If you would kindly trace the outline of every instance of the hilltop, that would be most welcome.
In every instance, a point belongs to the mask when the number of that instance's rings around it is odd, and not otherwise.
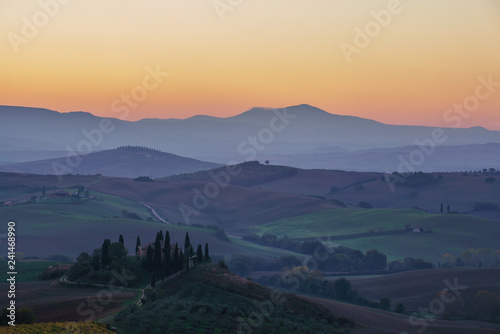
[[[215,264],[199,266],[176,278],[158,286],[146,294],[147,298],[144,307],[130,306],[115,317],[116,327],[131,333],[138,333],[146,327],[151,331],[176,332],[181,328],[187,331],[206,333],[250,332],[275,333],[349,333],[353,323],[345,318],[339,318],[317,304],[305,300],[294,295],[274,290],[235,275]]]

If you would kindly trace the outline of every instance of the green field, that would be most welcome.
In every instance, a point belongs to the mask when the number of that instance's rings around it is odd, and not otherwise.
[[[16,224],[16,251],[22,253],[26,256],[37,256],[41,258],[57,254],[75,257],[82,252],[90,252],[94,249],[100,247],[105,237],[117,242],[119,234],[124,235],[125,245],[132,255],[135,251],[135,246],[137,235],[145,243],[153,242],[156,234],[160,230],[169,230],[172,242],[179,242],[182,246],[186,232],[190,234],[191,242],[195,245],[209,243],[211,255],[221,255],[228,256],[234,254],[258,255],[277,258],[282,255],[293,253],[279,249],[264,247],[235,238],[231,238],[231,242],[226,242],[216,237],[216,231],[209,229],[147,221],[151,216],[150,212],[145,207],[138,203],[127,199],[98,192],[90,191],[91,199],[82,199],[81,204],[74,204],[71,199],[44,199],[34,204],[28,204],[9,207],[0,207],[0,220],[5,221],[14,220]],[[121,212],[125,210],[138,214],[143,220],[124,219]],[[2,251],[5,256],[7,249]]]
[[[60,180],[55,175],[42,175],[22,174],[0,173],[0,202],[14,200],[27,201],[33,196],[42,196],[42,187],[47,187],[46,193],[49,194],[57,189],[62,189],[71,187],[77,185],[89,186],[100,181],[100,176],[88,176],[78,175],[66,176]]]
[[[35,281],[39,280],[39,275],[49,267],[55,264],[61,264],[61,262],[53,261],[16,261],[16,271],[17,273],[16,278],[16,282],[26,282]],[[0,272],[0,281],[5,282],[8,277],[7,272],[7,261],[1,260],[0,263],[0,268],[3,268]]]
[[[299,239],[314,238],[323,238],[329,244],[335,246],[341,245],[365,251],[374,248],[384,252],[391,259],[397,259],[407,257],[423,258],[427,260],[439,261],[442,255],[447,252],[456,255],[469,248],[498,248],[498,236],[500,232],[500,226],[498,222],[466,215],[441,215],[429,214],[418,210],[346,209],[340,208],[280,220],[253,228],[258,235],[267,233]],[[414,233],[410,231],[404,231],[407,224],[413,228],[422,227],[426,230],[432,229],[432,233]],[[327,237],[333,237],[330,241]]]
[[[290,238],[310,238],[326,236],[332,236],[349,235],[359,233],[365,233],[372,229],[378,230],[380,228],[387,230],[402,230],[408,222],[413,226],[421,225],[430,215],[422,211],[409,209],[405,210],[385,210],[373,209],[367,210],[357,209],[339,208],[337,209],[326,210],[287,219],[283,219],[263,225],[255,227],[253,230],[259,234],[263,234],[267,233],[282,236],[286,235]]]

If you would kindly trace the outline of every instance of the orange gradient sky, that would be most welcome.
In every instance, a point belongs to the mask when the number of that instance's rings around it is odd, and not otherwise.
[[[392,15],[391,22],[372,38],[370,44],[352,56],[349,64],[339,46],[343,42],[354,45],[355,28],[364,29],[366,24],[374,20],[370,12],[384,10],[391,1],[327,0],[219,0],[236,5],[220,19],[212,0],[153,0],[141,1],[119,0],[65,0],[58,8],[50,7],[53,12],[29,38],[23,37],[23,26],[37,18],[43,20],[43,3],[58,3],[54,0],[29,1],[0,0],[0,104],[40,107],[61,111],[86,111],[101,116],[117,117],[111,107],[113,101],[142,83],[147,67],[159,67],[170,75],[129,113],[128,120],[147,118],[186,118],[200,113],[223,117],[235,115],[256,106],[281,107],[306,103],[336,114],[354,115],[392,124],[452,126],[443,120],[444,111],[475,93],[479,76],[491,76],[500,83],[500,0],[400,0],[401,13]],[[464,120],[462,126],[482,126],[500,131],[500,86],[495,92]],[[15,49],[12,43],[13,35],[25,38]]]

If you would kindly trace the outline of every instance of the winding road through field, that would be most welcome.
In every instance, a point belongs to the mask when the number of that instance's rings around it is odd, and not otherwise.
[[[169,222],[165,220],[160,216],[159,215],[152,207],[146,204],[138,202],[142,205],[149,209],[151,212],[157,219],[166,224],[170,224]]]

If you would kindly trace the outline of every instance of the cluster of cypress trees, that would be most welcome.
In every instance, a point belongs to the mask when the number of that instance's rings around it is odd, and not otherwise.
[[[204,254],[200,243],[195,253],[187,231],[184,243],[184,251],[176,242],[173,252],[171,252],[171,244],[170,235],[167,230],[165,234],[160,230],[156,235],[155,243],[149,245],[146,252],[146,257],[143,264],[151,276],[151,285],[154,286],[158,278],[162,279],[185,269],[189,270],[190,262],[195,266],[199,263],[210,261],[208,243],[205,243],[205,249]],[[136,241],[136,254],[138,254],[141,243],[139,235]],[[160,241],[164,241],[163,249]]]

